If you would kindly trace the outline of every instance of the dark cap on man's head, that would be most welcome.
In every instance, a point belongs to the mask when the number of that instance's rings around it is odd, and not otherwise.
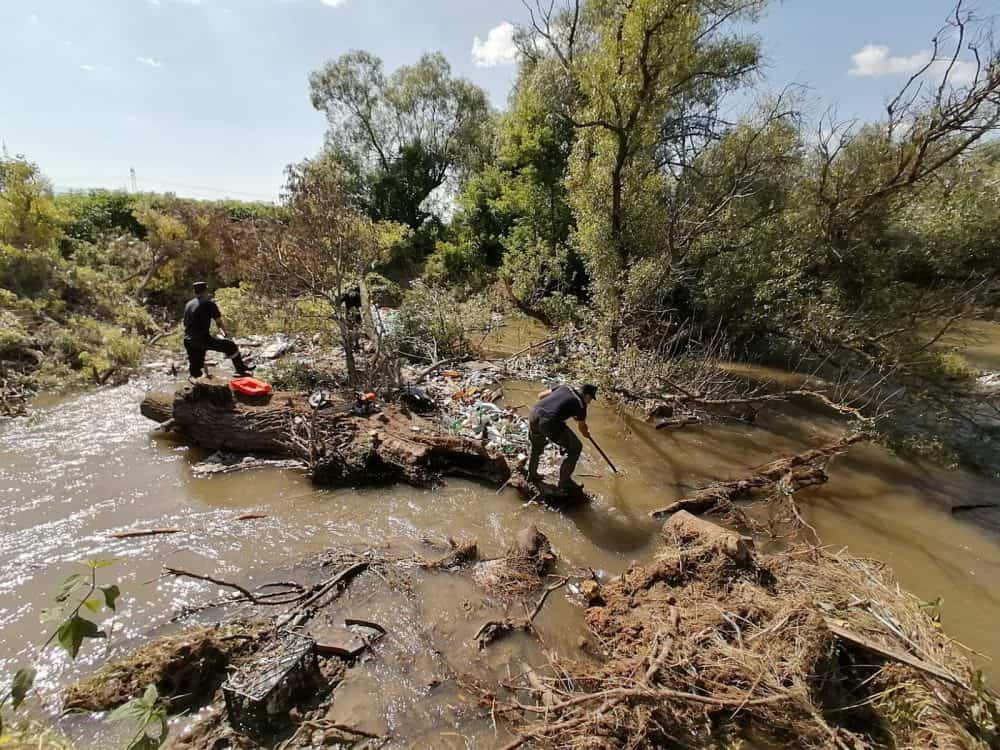
[[[592,398],[596,398],[597,393],[598,389],[596,385],[592,384],[583,384],[581,387],[581,391],[583,395],[589,396]]]
[[[208,286],[206,282],[202,281],[195,281],[192,286],[195,292],[199,293],[207,291]]]

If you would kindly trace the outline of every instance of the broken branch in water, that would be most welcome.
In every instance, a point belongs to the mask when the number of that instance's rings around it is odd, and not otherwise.
[[[179,528],[156,528],[152,529],[146,529],[127,531],[115,532],[109,533],[109,537],[116,539],[124,539],[160,535],[181,533],[184,531]]]
[[[494,620],[488,621],[481,626],[474,636],[479,645],[479,649],[483,649],[494,641],[515,630],[520,629],[530,633],[533,629],[533,622],[542,609],[546,600],[550,594],[566,585],[571,578],[563,577],[556,582],[548,586],[542,593],[533,610],[523,618],[516,619],[506,618],[502,620]]]
[[[247,589],[237,584],[201,574],[195,573],[181,569],[168,566],[164,566],[164,573],[178,577],[185,577],[212,583],[218,586],[234,589],[251,602],[257,603],[261,600]]]
[[[693,513],[703,513],[727,507],[733,501],[748,494],[766,489],[782,482],[792,492],[804,486],[821,483],[826,480],[824,468],[830,459],[844,452],[852,445],[865,439],[861,434],[850,435],[824,447],[811,449],[795,455],[773,461],[763,466],[749,477],[729,482],[715,482],[663,508],[651,512],[652,517],[659,518],[684,510]]]

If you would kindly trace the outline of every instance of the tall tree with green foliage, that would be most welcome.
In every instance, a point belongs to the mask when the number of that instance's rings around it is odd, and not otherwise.
[[[618,344],[622,330],[631,323],[630,286],[645,261],[660,262],[669,218],[663,196],[671,187],[670,163],[692,142],[711,137],[719,122],[713,115],[723,94],[744,84],[760,65],[757,41],[739,36],[732,29],[734,21],[750,19],[764,6],[764,0],[574,0],[560,9],[537,2],[532,18],[533,33],[526,51],[556,60],[564,70],[571,109],[563,113],[577,131],[569,176],[570,200],[576,219],[576,242],[589,267],[593,295],[612,343]]]
[[[457,235],[456,244],[469,247],[479,264],[499,269],[501,277],[517,304],[527,311],[548,321],[546,310],[553,295],[584,292],[586,282],[580,260],[569,243],[574,220],[567,201],[566,175],[575,132],[568,120],[559,114],[560,105],[545,85],[546,63],[528,59],[522,64],[509,109],[499,121],[496,160],[467,182],[458,200],[458,209],[452,226]]]
[[[404,224],[416,232],[422,229],[433,215],[427,204],[428,198],[449,180],[458,179],[482,164],[489,145],[491,118],[487,95],[471,82],[454,76],[446,59],[439,53],[423,55],[414,65],[402,67],[387,77],[380,59],[368,52],[352,51],[329,63],[309,77],[314,107],[325,114],[329,124],[326,152],[342,166],[344,187],[360,209],[376,220],[387,220]]]
[[[62,226],[65,216],[54,199],[51,185],[36,165],[21,157],[0,159],[0,241],[17,247],[49,248],[62,236]]]

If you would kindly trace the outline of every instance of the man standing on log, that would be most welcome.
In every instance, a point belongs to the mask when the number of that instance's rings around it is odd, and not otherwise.
[[[246,364],[243,360],[236,343],[229,339],[222,323],[221,312],[209,294],[206,283],[200,281],[193,284],[196,296],[186,304],[184,312],[184,344],[189,362],[189,373],[192,378],[197,378],[203,375],[206,351],[217,351],[232,359],[235,372],[239,376],[250,375],[254,368]],[[213,319],[223,338],[218,338],[211,335],[211,323]]]
[[[548,442],[553,442],[565,452],[565,458],[560,468],[559,489],[563,491],[579,490],[580,486],[571,478],[582,450],[582,443],[565,422],[574,417],[578,422],[581,435],[590,438],[589,428],[586,421],[588,404],[593,401],[597,393],[597,385],[586,384],[578,387],[565,385],[540,392],[538,401],[532,409],[529,420],[529,439],[531,450],[528,468],[528,481],[537,484],[541,480],[537,472],[539,460]]]

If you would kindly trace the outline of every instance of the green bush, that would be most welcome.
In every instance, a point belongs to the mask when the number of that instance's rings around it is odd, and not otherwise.
[[[60,265],[60,258],[53,249],[32,247],[16,248],[10,245],[0,244],[0,286],[21,296],[28,297],[35,297],[51,288],[57,276]]]
[[[972,366],[962,354],[955,352],[943,352],[935,354],[928,368],[927,374],[933,381],[956,384],[973,380],[981,374],[979,370]]]
[[[586,311],[584,307],[575,296],[558,292],[554,292],[538,301],[537,307],[549,320],[555,327],[579,323],[582,319]]]
[[[429,284],[456,284],[475,288],[481,286],[485,277],[486,270],[482,255],[471,244],[437,241],[434,252],[427,258],[424,268],[423,277]]]
[[[64,363],[74,370],[79,370],[96,382],[103,383],[114,376],[116,380],[127,374],[129,370],[137,366],[141,360],[144,344],[141,338],[127,333],[118,328],[104,324],[92,318],[73,315],[66,328],[59,331],[53,342],[53,350]]]
[[[403,296],[403,290],[398,284],[376,272],[371,272],[365,278],[365,284],[368,290],[370,301],[377,306],[395,308],[401,304]]]
[[[29,357],[27,350],[31,348],[33,344],[32,338],[25,329],[19,318],[8,310],[0,310],[0,359],[19,361]]]
[[[417,280],[405,294],[390,337],[400,353],[431,359],[461,356],[471,352],[471,345],[467,334],[472,331],[482,331],[490,321],[491,309],[483,297],[476,297],[461,302],[457,291],[429,285]]]

